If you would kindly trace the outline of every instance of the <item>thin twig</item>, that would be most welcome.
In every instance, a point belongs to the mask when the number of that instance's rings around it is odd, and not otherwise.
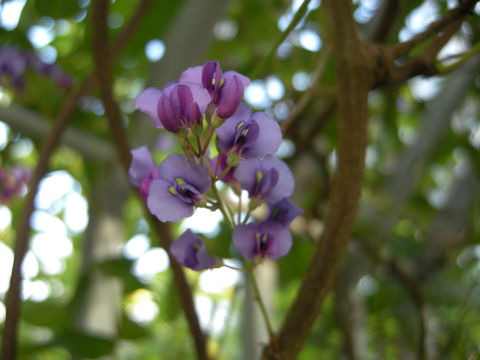
[[[296,103],[294,108],[285,121],[281,123],[282,132],[284,133],[288,131],[289,129],[299,117],[299,116],[310,102],[313,99],[314,91],[324,72],[330,52],[327,48],[323,48],[321,52],[311,81],[311,85],[309,89],[303,93],[301,97]]]
[[[254,79],[258,77],[263,71],[275,53],[277,49],[294,29],[302,19],[307,12],[310,0],[305,0],[295,14],[287,28],[283,31],[268,53],[264,58],[262,62],[254,69],[250,75]]]
[[[471,9],[478,0],[459,1],[459,6],[450,10],[441,18],[431,23],[426,30],[407,41],[395,45],[390,48],[391,53],[395,59],[407,53],[417,45],[430,37],[443,31],[443,29],[458,19],[463,19],[471,10]]]

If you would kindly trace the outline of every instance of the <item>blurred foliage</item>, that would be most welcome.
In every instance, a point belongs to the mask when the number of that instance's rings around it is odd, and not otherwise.
[[[480,79],[478,63],[462,81],[467,89],[459,102],[446,109],[448,119],[435,125],[435,101],[445,93],[461,91],[449,81],[460,76],[461,68],[442,79],[418,79],[372,91],[369,97],[369,143],[363,192],[355,229],[333,292],[327,298],[323,310],[299,359],[331,359],[350,358],[349,347],[362,359],[419,359],[420,338],[425,342],[424,359],[480,359],[480,120]],[[50,161],[51,171],[64,170],[74,179],[73,191],[88,200],[90,222],[87,229],[76,230],[63,226],[73,250],[60,260],[60,269],[53,271],[43,264],[40,254],[31,252],[40,268],[27,282],[39,281],[47,287],[46,295],[26,293],[22,311],[19,357],[25,359],[103,358],[110,354],[112,359],[194,359],[194,345],[167,267],[143,277],[137,269],[142,256],[160,245],[142,215],[140,202],[123,187],[125,200],[120,210],[99,198],[110,190],[101,186],[107,165],[63,143]],[[291,226],[294,244],[290,254],[277,262],[278,278],[273,304],[274,324],[280,324],[299,286],[322,228],[330,186],[334,178],[337,123],[332,95],[335,61],[329,54],[324,71],[315,83],[310,83],[325,47],[321,42],[322,16],[318,1],[312,0],[306,17],[297,26],[258,79],[260,90],[247,100],[259,110],[265,111],[282,123],[306,93],[313,92],[313,100],[299,113],[285,135],[284,158],[293,169],[297,184],[294,200],[305,212]],[[53,61],[74,77],[76,87],[93,69],[91,17],[91,1],[27,0],[17,25],[13,30],[0,29],[0,43],[31,51],[47,61]],[[275,42],[295,11],[287,0],[232,0],[212,31],[212,42],[204,58],[192,53],[191,67],[212,58],[220,61],[224,70],[233,69],[248,75],[253,72]],[[191,0],[179,1],[155,1],[114,66],[114,88],[132,143],[150,142],[159,148],[154,152],[158,160],[164,157],[167,139],[152,136],[151,126],[144,126],[132,107],[136,96],[156,74],[146,54],[146,44],[154,38],[173,45],[176,35],[168,31]],[[208,298],[212,309],[200,315],[211,319],[203,329],[211,335],[208,351],[222,359],[242,359],[242,348],[259,344],[242,344],[242,311],[245,298],[244,283],[215,294],[201,288],[201,275],[187,271],[187,276],[197,294]],[[20,92],[4,86],[0,93],[0,106],[19,105],[45,117],[50,124],[66,95],[50,79],[32,71],[26,74],[26,88]],[[0,139],[0,165],[8,169],[13,165],[36,166],[43,137],[1,122],[7,139]],[[401,1],[385,43],[394,44],[418,31],[418,9],[428,6],[437,19],[456,1],[431,0],[421,1]],[[70,127],[111,146],[111,139],[97,91],[82,97]],[[92,331],[80,319],[105,300],[117,309],[112,336]],[[0,231],[1,246],[12,248],[22,208],[21,197],[2,207],[2,216],[12,215]],[[135,10],[137,2],[115,0],[109,10],[110,39],[116,38]],[[380,1],[355,0],[355,15],[360,30],[367,35],[380,11]],[[458,48],[468,48],[480,40],[479,6],[455,38]],[[206,234],[210,252],[225,257],[231,254],[228,229],[222,223],[214,233]],[[94,228],[105,213],[117,217],[121,235],[103,239]],[[93,299],[88,294],[97,277],[115,282],[117,290],[110,299]],[[66,224],[68,196],[66,192],[47,208],[38,210]],[[126,244],[139,235],[149,243],[134,256],[125,251]],[[215,308],[220,315],[221,301],[231,302],[223,326],[214,331]],[[31,39],[36,25],[52,39],[40,46]],[[110,249],[107,257],[96,258],[89,250],[104,241]],[[0,320],[3,327],[5,288],[0,287]],[[154,315],[143,319],[136,313],[143,303]],[[0,248],[0,257],[7,265],[12,252]],[[7,267],[3,265],[0,281],[8,281]],[[172,231],[179,235],[180,226],[173,224]],[[425,42],[413,51],[421,51]]]

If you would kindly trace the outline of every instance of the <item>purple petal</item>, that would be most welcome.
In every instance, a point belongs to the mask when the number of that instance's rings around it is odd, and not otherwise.
[[[269,206],[270,210],[268,220],[272,221],[277,222],[285,226],[289,226],[292,221],[298,216],[303,213],[302,209],[292,203],[288,198],[284,198],[278,202]]]
[[[202,84],[204,88],[206,88],[211,95],[215,94],[218,90],[221,84],[220,83],[222,76],[222,71],[220,65],[217,61],[208,61],[203,65],[202,72]],[[212,97],[215,98],[215,96]]]
[[[252,112],[249,106],[245,104],[240,104],[236,112],[221,125],[215,132],[218,138],[220,148],[221,148],[225,151],[229,151],[233,143],[238,125],[242,122],[246,123],[250,121],[251,116]]]
[[[209,189],[211,185],[211,180],[207,170],[203,166],[190,163],[184,155],[176,153],[170,153],[167,157],[159,166],[158,169],[160,176],[165,179],[170,183],[174,182],[176,178],[180,178],[184,180],[188,183],[196,187],[199,192],[203,193]]]
[[[236,75],[229,81],[225,81],[219,90],[218,97],[216,101],[217,109],[216,111],[219,117],[224,119],[229,117],[233,115],[240,104],[243,98],[243,93],[244,89],[242,85],[241,81]]]
[[[269,155],[275,154],[280,146],[282,141],[282,136],[280,127],[276,121],[272,119],[266,114],[262,112],[253,113],[252,119],[256,122],[259,127],[259,133],[256,141],[243,152],[243,156],[247,159],[258,158],[268,154]]]
[[[197,271],[203,270],[211,268],[215,265],[215,259],[209,255],[203,241],[196,235],[189,230],[185,231],[178,239],[174,241],[170,247],[171,252],[178,262],[185,266]]]
[[[151,213],[155,215],[160,221],[165,222],[169,221],[174,222],[178,222],[183,219],[192,215],[193,213],[193,206],[185,203],[169,192],[169,187],[172,185],[167,181],[161,178],[152,180],[149,186],[147,201],[147,205]]]
[[[203,66],[194,66],[196,67],[191,67],[184,71],[180,76],[179,81],[182,82],[187,82],[196,84],[200,86],[204,86],[202,84],[202,74]]]
[[[237,77],[240,81],[243,88],[244,90],[250,83],[251,82],[249,78],[235,71],[233,71],[229,70],[231,71],[226,71],[223,75],[224,80],[225,78],[225,82],[230,81],[233,77]]]
[[[255,239],[255,234],[258,230],[258,224],[249,224],[242,226],[237,226],[234,230],[232,236],[232,242],[234,247],[246,258],[251,260],[254,258],[256,246]]]
[[[292,242],[291,235],[287,228],[278,223],[270,222],[264,222],[259,224],[253,223],[236,227],[233,232],[232,237],[232,241],[235,248],[245,257],[251,260],[255,257],[269,257],[273,259],[277,259],[287,254],[291,248]],[[259,238],[263,235],[267,235],[268,239],[267,243],[261,244]]]
[[[177,133],[182,124],[179,119],[171,101],[166,95],[162,93],[158,102],[158,107],[157,111],[158,117],[164,128],[168,131],[173,133]]]
[[[292,238],[289,230],[285,227],[278,223],[272,222],[265,222],[261,224],[261,231],[270,234],[273,238],[271,244],[268,249],[266,255],[274,260],[279,258],[285,255],[289,252],[292,245]]]
[[[157,128],[163,128],[163,126],[159,119],[157,110],[158,106],[158,102],[160,98],[161,91],[153,87],[149,87],[140,93],[137,97],[135,103],[135,109],[139,110],[145,113],[151,117],[154,123]]]
[[[272,156],[267,156],[262,159],[262,166],[264,170],[268,170],[274,168],[278,171],[279,175],[278,181],[274,187],[267,193],[265,200],[269,203],[275,203],[286,197],[289,197],[293,192],[295,184],[294,178],[287,164],[279,159]]]
[[[256,159],[246,160],[240,162],[235,170],[233,175],[238,181],[243,189],[247,190],[250,195],[254,195],[253,194],[255,190],[257,181],[256,178],[256,172],[262,168],[260,160]]]
[[[202,114],[205,112],[207,105],[211,102],[211,98],[207,90],[200,85],[194,83],[186,82],[173,82],[164,87],[163,92],[169,97],[176,87],[180,85],[188,87],[191,93],[193,98],[193,102],[197,103],[197,104]]]
[[[129,170],[129,180],[134,186],[139,187],[143,179],[147,178],[155,168],[155,164],[151,154],[146,146],[141,146],[141,147],[131,150],[132,157],[132,161]]]
[[[256,159],[241,161],[234,172],[234,176],[239,182],[242,188],[249,192],[250,197],[258,196],[268,203],[275,203],[286,197],[288,197],[293,193],[294,187],[294,178],[289,168],[283,161],[271,156],[267,156],[260,160]],[[271,186],[260,189],[257,183],[257,171],[261,171],[262,173],[271,172],[271,168],[276,170],[272,172],[272,181],[268,182]],[[279,173],[277,178],[275,173]],[[261,190],[260,194],[257,190]]]

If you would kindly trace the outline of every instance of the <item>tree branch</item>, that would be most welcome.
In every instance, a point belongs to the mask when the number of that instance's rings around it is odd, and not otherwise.
[[[107,20],[109,0],[96,0],[93,4],[93,31],[96,35],[93,39],[95,60],[97,69],[97,76],[101,97],[104,104],[106,115],[109,125],[120,159],[127,175],[131,160],[130,149],[123,125],[121,115],[112,93],[112,70],[108,55]],[[191,290],[186,280],[183,270],[170,253],[169,248],[172,241],[168,225],[161,223],[145,208],[150,220],[158,234],[163,248],[165,249],[169,257],[171,266],[174,276],[174,280],[177,287],[190,328],[190,330],[195,342],[198,360],[208,360],[206,348],[206,338],[201,330],[195,309]]]
[[[104,162],[110,161],[115,154],[115,152],[111,143],[81,129],[69,126],[63,131],[60,141],[65,145],[81,153],[81,155],[92,160]],[[5,108],[0,108],[0,119],[14,128],[23,134],[33,139],[40,141],[48,136],[51,121],[42,115],[27,108],[13,104]]]
[[[361,190],[364,167],[364,157],[367,141],[367,95],[371,85],[370,68],[363,44],[358,37],[352,14],[352,2],[345,0],[329,0],[322,2],[325,21],[328,25],[326,33],[336,60],[336,72],[339,90],[337,99],[340,123],[338,153],[338,167],[329,200],[329,211],[326,218],[324,231],[318,242],[307,272],[296,298],[289,311],[278,336],[278,348],[266,347],[263,355],[263,359],[292,359],[296,358],[308,336],[321,308],[324,299],[332,286],[335,274],[345,251],[354,221]]]
[[[86,93],[92,90],[95,84],[95,74],[90,74],[79,87],[68,94],[62,106],[58,112],[51,130],[43,145],[39,156],[39,160],[34,172],[19,223],[17,234],[15,241],[14,258],[9,288],[6,300],[6,315],[5,322],[2,334],[2,360],[10,360],[16,358],[17,348],[17,337],[20,308],[21,265],[28,247],[30,229],[30,218],[34,208],[34,200],[39,187],[39,183],[45,174],[48,168],[48,162],[55,149],[64,130],[75,110],[78,99]],[[111,54],[118,54],[125,47],[126,43],[116,42],[114,48],[117,50]],[[141,4],[151,3],[151,0],[142,0]],[[133,30],[127,24],[126,28],[129,33]],[[129,38],[129,34],[122,37],[123,41]],[[136,14],[131,18],[136,20]]]

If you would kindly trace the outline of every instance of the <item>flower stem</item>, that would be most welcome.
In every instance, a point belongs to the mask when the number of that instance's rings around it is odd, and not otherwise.
[[[232,169],[232,166],[228,165],[227,166],[221,174],[217,177],[216,178],[217,180],[221,179],[225,176],[226,176],[228,172]]]
[[[252,265],[251,264],[247,262],[246,264],[246,268],[248,272],[250,275],[255,294],[255,298],[258,304],[264,319],[270,338],[271,342],[275,337],[275,335],[264,303],[262,299],[260,291],[255,276]]]
[[[222,214],[225,219],[233,230],[234,227],[233,222],[228,215],[225,210],[224,205],[220,197],[217,189],[215,183],[213,183],[211,187],[217,201],[218,207]]]
[[[210,142],[214,132],[214,129],[212,125],[210,124],[209,124],[206,131],[205,136],[205,142],[202,149],[201,147],[200,149],[200,143],[199,146],[199,155],[201,156],[205,153],[208,148]]]

